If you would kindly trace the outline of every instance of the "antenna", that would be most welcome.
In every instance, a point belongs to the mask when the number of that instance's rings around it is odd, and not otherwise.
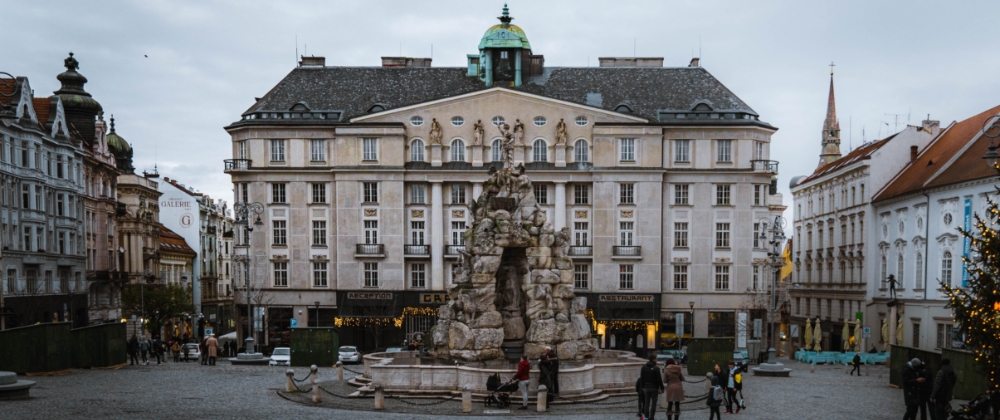
[[[433,59],[433,44],[431,44],[431,57],[429,58]]]
[[[908,114],[884,114],[887,116],[893,116],[894,118],[894,128],[895,132],[898,132],[899,117],[906,115],[907,119],[907,125],[909,122],[909,112]],[[888,127],[888,123],[884,123],[887,125]]]
[[[297,34],[295,37],[295,59],[296,65],[297,65],[299,58],[297,40]]]
[[[304,55],[308,56],[308,54],[307,43],[304,43]]]
[[[701,41],[701,37],[699,34],[698,49],[699,50],[698,59],[703,58],[702,55]]]
[[[636,56],[636,38],[634,38],[633,41],[633,58],[637,57]]]
[[[853,128],[852,130],[853,125],[852,116],[849,116],[849,150],[853,150],[853,143],[852,139],[853,135]]]

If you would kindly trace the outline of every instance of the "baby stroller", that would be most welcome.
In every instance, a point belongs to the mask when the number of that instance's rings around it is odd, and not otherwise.
[[[509,393],[516,391],[518,385],[514,378],[503,384],[499,373],[495,373],[488,378],[486,385],[489,393],[485,398],[484,402],[487,407],[495,404],[498,408],[504,408],[510,405]]]
[[[981,394],[973,399],[968,404],[962,405],[957,409],[953,409],[951,412],[951,420],[985,420],[990,411],[989,395],[985,394]]]

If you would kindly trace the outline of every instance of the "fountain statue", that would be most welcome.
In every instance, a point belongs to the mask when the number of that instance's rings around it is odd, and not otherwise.
[[[547,345],[552,347],[560,359],[580,359],[593,355],[596,350],[590,340],[591,327],[584,314],[587,298],[574,295],[574,264],[567,254],[570,238],[568,227],[556,232],[535,199],[531,179],[524,173],[524,166],[514,167],[512,150],[518,136],[507,124],[500,125],[503,166],[499,171],[492,167],[482,194],[469,206],[474,222],[464,234],[468,252],[463,252],[453,282],[448,291],[450,301],[440,309],[439,319],[432,332],[432,354],[437,357],[469,361],[483,361],[517,356],[522,352],[533,358],[539,357]]]

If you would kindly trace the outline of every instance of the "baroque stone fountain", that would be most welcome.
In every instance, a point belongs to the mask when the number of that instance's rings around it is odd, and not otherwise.
[[[460,267],[448,292],[451,301],[441,307],[438,322],[432,333],[433,356],[468,361],[485,361],[504,357],[517,358],[522,352],[536,359],[550,345],[561,359],[581,359],[593,354],[596,350],[590,340],[590,325],[584,315],[587,298],[574,296],[574,263],[567,255],[570,239],[568,227],[556,232],[535,199],[531,179],[525,174],[523,164],[515,169],[512,163],[512,137],[508,124],[500,128],[503,135],[504,167],[499,170],[492,168],[483,192],[469,207],[474,221],[464,237],[468,252],[462,252]]]

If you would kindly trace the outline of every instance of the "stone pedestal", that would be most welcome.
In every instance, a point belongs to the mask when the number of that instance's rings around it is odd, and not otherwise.
[[[0,371],[0,401],[6,400],[23,399],[29,398],[29,389],[35,385],[35,381],[18,380],[16,374],[13,372]]]
[[[442,145],[436,144],[430,144],[430,161],[432,167],[438,167],[442,166]]]
[[[469,147],[471,155],[472,165],[474,167],[482,167],[484,163],[483,157],[483,153],[484,147],[480,145],[474,145]]]

